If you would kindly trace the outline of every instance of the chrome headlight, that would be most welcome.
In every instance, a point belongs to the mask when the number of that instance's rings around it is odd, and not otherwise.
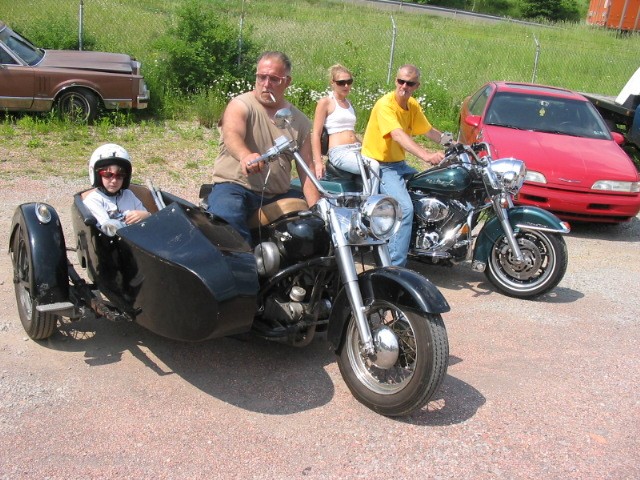
[[[35,207],[35,213],[37,218],[41,223],[46,224],[50,222],[52,218],[52,214],[51,213],[50,208],[47,204],[41,203],[37,203]]]
[[[370,195],[361,206],[360,211],[362,224],[368,232],[374,237],[380,240],[386,241],[397,232],[400,226],[402,212],[399,203],[391,197],[380,195]]]
[[[504,158],[491,162],[491,168],[497,176],[506,190],[510,193],[515,194],[522,188],[526,174],[526,168],[523,161],[512,158]]]

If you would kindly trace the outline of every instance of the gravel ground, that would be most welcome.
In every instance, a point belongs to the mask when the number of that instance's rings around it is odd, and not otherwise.
[[[553,292],[535,301],[514,300],[495,292],[481,274],[472,272],[468,265],[441,268],[410,264],[439,286],[453,308],[444,317],[450,339],[451,365],[441,390],[426,408],[404,419],[389,419],[373,413],[354,400],[340,376],[334,356],[321,337],[302,350],[253,339],[223,339],[197,344],[185,344],[162,339],[135,325],[96,320],[82,322],[43,342],[30,341],[22,329],[16,309],[7,244],[12,213],[19,203],[45,199],[58,210],[69,236],[71,194],[84,187],[84,181],[0,180],[0,233],[5,253],[0,256],[0,479],[38,478],[63,479],[88,478],[248,478],[263,479],[282,478],[583,479],[640,479],[640,396],[637,390],[640,374],[638,277],[640,273],[640,218],[620,226],[576,226],[566,238],[570,254],[567,275]],[[173,192],[194,196],[196,185]]]

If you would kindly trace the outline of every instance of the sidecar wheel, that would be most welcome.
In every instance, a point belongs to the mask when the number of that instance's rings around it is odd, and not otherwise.
[[[362,351],[360,337],[354,315],[349,320],[346,328],[345,339],[338,358],[338,364],[345,382],[356,399],[376,412],[388,416],[402,416],[422,407],[431,399],[445,377],[448,365],[449,348],[446,331],[441,315],[423,314],[405,310],[388,302],[376,301],[371,308],[367,316],[369,325],[376,339],[376,332],[384,330],[387,335],[391,333],[396,336],[397,356],[378,351],[380,357],[375,359],[368,356]]]
[[[566,243],[561,235],[535,230],[519,230],[515,235],[525,259],[523,264],[515,264],[513,256],[504,236],[500,237],[494,244],[492,248],[487,268],[485,272],[491,283],[507,295],[518,298],[533,298],[551,290],[560,282],[566,271],[568,263],[568,255]]]
[[[36,309],[38,304],[34,292],[31,291],[31,282],[34,270],[33,262],[30,254],[29,243],[22,228],[16,233],[12,253],[12,259],[14,274],[14,285],[19,316],[25,331],[32,340],[42,340],[48,338],[55,332],[59,318],[58,315],[47,313],[39,315]]]

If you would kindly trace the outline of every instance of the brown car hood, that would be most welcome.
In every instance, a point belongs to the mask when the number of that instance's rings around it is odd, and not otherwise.
[[[100,71],[127,74],[132,74],[132,60],[129,55],[112,53],[100,52],[64,50],[46,50],[44,57],[38,65],[39,67],[58,68],[67,68]]]

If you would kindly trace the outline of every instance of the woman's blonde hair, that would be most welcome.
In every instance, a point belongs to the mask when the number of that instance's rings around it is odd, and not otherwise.
[[[351,76],[353,76],[351,72],[344,66],[340,64],[335,64],[328,69],[329,77],[329,83],[330,83],[334,80],[335,76],[339,73],[345,73]]]

